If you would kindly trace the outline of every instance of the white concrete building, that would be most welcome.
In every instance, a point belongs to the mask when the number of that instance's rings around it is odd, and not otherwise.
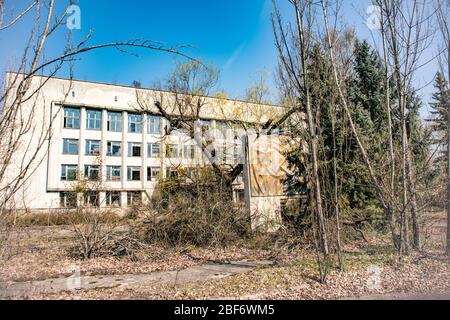
[[[15,152],[12,164],[8,168],[8,177],[14,177],[20,169],[21,162],[30,158],[41,142],[42,135],[49,130],[50,134],[40,149],[24,185],[13,199],[15,207],[30,210],[70,207],[81,201],[104,207],[126,207],[134,203],[151,198],[159,177],[168,177],[179,166],[189,168],[206,162],[203,153],[187,135],[180,133],[164,134],[167,122],[157,115],[156,108],[140,112],[135,88],[102,83],[35,76],[32,83],[33,88],[39,89],[39,94],[25,103],[22,109],[25,114],[32,111],[32,128],[23,138],[19,150]],[[226,157],[224,161],[229,164],[238,161],[242,149],[240,137],[246,132],[233,121],[249,123],[262,123],[282,112],[281,108],[269,105],[257,105],[239,101],[207,97],[200,114],[201,124],[212,130],[215,144]],[[96,192],[83,199],[73,189],[80,181],[91,180],[100,179]],[[148,99],[163,95],[171,100],[171,93],[145,89],[141,89]],[[17,74],[9,73],[6,78],[8,84]],[[154,106],[154,101],[148,101],[148,105]],[[236,181],[237,186],[242,182]]]

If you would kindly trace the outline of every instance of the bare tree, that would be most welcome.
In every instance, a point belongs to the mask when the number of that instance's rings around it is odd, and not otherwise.
[[[381,9],[381,17],[386,27],[381,30],[387,43],[388,60],[392,67],[392,75],[396,85],[397,97],[397,102],[400,112],[400,120],[402,147],[402,186],[401,237],[404,251],[408,251],[409,243],[408,244],[409,232],[408,228],[409,222],[408,211],[411,215],[413,234],[413,248],[420,249],[420,233],[418,212],[416,196],[416,176],[414,163],[412,159],[410,140],[407,127],[408,109],[407,103],[415,73],[421,67],[420,62],[421,57],[432,41],[431,22],[433,13],[427,11],[427,6],[425,2],[417,1],[392,1],[384,0]]]
[[[237,141],[241,139],[243,134],[250,131],[255,132],[261,129],[270,132],[281,126],[291,113],[287,110],[273,106],[271,108],[277,112],[271,112],[267,107],[254,102],[249,103],[243,101],[227,99],[223,93],[214,95],[215,88],[218,78],[218,71],[212,66],[208,66],[198,61],[190,61],[186,63],[179,63],[174,71],[169,75],[165,81],[156,84],[157,90],[136,89],[136,96],[138,111],[157,115],[163,118],[168,124],[165,128],[165,138],[175,131],[182,133],[186,138],[192,140],[214,171],[229,187],[242,172],[243,168],[242,161],[226,163],[221,162],[219,149],[223,147],[215,144],[214,133],[207,124],[202,124],[202,121],[208,122],[212,116],[216,119],[231,119],[232,126],[227,129],[242,132],[236,134]]]
[[[450,5],[449,1],[436,0],[436,15],[439,28],[440,34],[444,48],[438,47],[439,54],[438,59],[442,75],[447,74],[447,83],[450,83],[450,29],[448,21],[448,12]],[[447,187],[447,244],[446,248],[447,254],[450,258],[450,117],[447,116]],[[448,113],[450,116],[450,104],[448,107]],[[444,72],[446,68],[448,72]]]
[[[0,146],[0,219],[4,219],[15,208],[14,197],[30,178],[35,170],[44,159],[48,141],[51,136],[50,126],[42,128],[42,123],[47,123],[48,115],[46,110],[43,119],[38,119],[36,110],[45,99],[42,95],[42,91],[49,79],[65,66],[71,66],[77,56],[83,53],[99,49],[111,47],[123,52],[131,48],[156,50],[188,57],[179,51],[184,46],[166,47],[156,41],[150,40],[137,40],[88,45],[93,33],[89,33],[83,41],[72,45],[69,40],[61,53],[53,57],[46,57],[44,53],[49,37],[64,27],[67,10],[59,17],[55,12],[55,0],[35,0],[25,10],[18,14],[8,22],[3,23],[4,2],[0,2],[0,32],[11,30],[21,21],[24,16],[32,14],[35,22],[28,34],[24,36],[27,40],[19,63],[14,72],[9,74],[0,93],[0,135],[2,139]],[[48,74],[41,81],[34,81],[34,75]],[[66,96],[70,91],[70,86],[65,91]],[[15,157],[19,151],[22,157]]]
[[[290,101],[295,104],[292,109],[299,111],[304,108],[307,128],[307,142],[310,150],[311,172],[311,176],[314,201],[314,216],[317,223],[317,231],[318,247],[323,256],[324,264],[319,260],[319,268],[322,283],[326,281],[327,266],[329,263],[329,254],[328,241],[323,210],[321,185],[319,174],[319,161],[317,135],[315,117],[311,102],[310,87],[308,71],[308,57],[312,43],[313,31],[313,18],[314,5],[313,1],[306,0],[302,1],[295,0],[291,1],[295,14],[295,29],[287,27],[283,24],[282,18],[274,1],[274,13],[272,16],[272,22],[275,38],[275,42],[278,52],[283,80],[287,81],[286,87],[293,91],[292,92],[295,99]]]

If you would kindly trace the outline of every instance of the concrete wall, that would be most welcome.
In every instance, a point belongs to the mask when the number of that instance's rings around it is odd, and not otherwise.
[[[34,76],[31,90],[39,88],[39,94],[25,104],[23,108],[24,113],[30,113],[33,123],[31,130],[22,138],[20,148],[14,155],[13,162],[8,168],[8,176],[11,178],[18,173],[23,162],[34,156],[34,151],[42,144],[23,187],[14,196],[15,207],[26,209],[60,208],[60,192],[73,190],[74,182],[61,181],[61,164],[77,164],[79,171],[84,171],[85,164],[101,164],[102,177],[106,177],[106,165],[117,165],[122,167],[121,181],[111,182],[101,181],[101,191],[114,190],[121,191],[122,206],[126,206],[126,191],[136,190],[151,195],[156,185],[155,181],[147,181],[147,166],[161,167],[161,172],[165,172],[167,167],[180,165],[191,166],[202,161],[201,151],[197,149],[198,158],[193,160],[181,157],[177,159],[147,157],[147,142],[162,142],[161,155],[165,153],[164,143],[177,143],[182,154],[184,145],[194,144],[189,137],[179,133],[168,136],[147,133],[147,114],[143,113],[142,133],[128,133],[128,112],[136,113],[139,108],[137,102],[137,89],[130,87],[54,78],[48,79],[44,77]],[[222,99],[206,98],[206,104],[201,113],[202,118],[211,120],[212,129],[216,127],[216,120],[236,120],[262,123],[283,112],[283,108],[267,105],[257,105],[236,101]],[[64,114],[62,105],[75,107],[81,109],[80,129],[63,129]],[[86,128],[86,108],[102,110],[102,130],[90,130]],[[122,132],[107,131],[107,111],[117,111],[122,113]],[[140,98],[144,97],[151,110],[155,98],[164,95],[167,99],[171,99],[170,93],[151,90],[139,90]],[[63,155],[63,138],[79,139],[79,155]],[[97,157],[85,155],[85,139],[101,140],[101,154]],[[122,157],[110,157],[106,155],[108,141],[122,141]],[[141,157],[127,157],[128,142],[142,142]],[[127,181],[127,166],[141,166],[141,181]],[[217,137],[216,142],[229,145],[235,143],[234,137],[229,135],[225,137]],[[49,129],[52,135],[43,144],[42,137]],[[7,81],[15,74],[7,74]],[[103,200],[105,195],[103,191],[99,197]],[[161,128],[166,124],[162,119]]]

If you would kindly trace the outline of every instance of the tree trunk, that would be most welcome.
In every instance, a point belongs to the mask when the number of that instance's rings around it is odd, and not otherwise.
[[[312,162],[313,166],[312,171],[312,175],[314,187],[315,208],[318,226],[320,244],[323,255],[327,261],[329,253],[327,236],[325,226],[325,222],[322,203],[318,160],[317,141],[316,130],[313,117],[313,113],[311,107],[311,99],[309,89],[309,84],[307,70],[307,62],[304,33],[303,27],[302,14],[297,2],[295,2],[297,23],[300,42],[301,57],[301,61],[303,73],[303,84],[305,95],[308,127],[310,134],[310,142]]]
[[[388,137],[389,143],[390,165],[390,192],[395,195],[395,159],[393,142],[392,123],[391,104],[390,98],[391,92],[390,87],[389,74],[388,51],[386,40],[386,32],[384,20],[383,15],[380,20],[381,32],[382,39],[383,45],[383,56],[385,68],[386,101],[386,110],[388,122]],[[395,249],[399,249],[400,244],[399,241],[399,234],[395,222],[395,213],[391,210],[385,210],[385,214],[389,224],[394,245]],[[381,0],[376,1],[379,7],[383,10],[383,4]]]
[[[448,103],[447,108],[448,112],[447,117],[447,136],[448,140],[447,149],[447,247],[447,254],[450,259],[450,103]],[[448,53],[448,77],[447,81],[450,85],[450,40],[448,40],[447,55]]]

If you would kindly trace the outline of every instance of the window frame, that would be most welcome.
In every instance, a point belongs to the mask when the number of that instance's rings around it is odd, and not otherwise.
[[[122,112],[111,111],[107,111],[107,131],[112,132],[122,132],[123,127],[122,129],[123,117]],[[114,128],[114,129],[111,128],[115,127]]]
[[[150,158],[157,158],[161,157],[161,143],[150,142],[148,143],[147,144],[147,157]],[[157,147],[156,149],[158,150],[157,154],[154,153],[155,147],[154,149],[155,145]]]
[[[133,182],[142,181],[142,176],[141,178],[142,172],[140,171],[142,171],[140,166],[127,166],[127,181]],[[133,172],[139,172],[139,179],[137,180],[133,179]]]
[[[72,209],[76,208],[78,204],[77,193],[75,192],[66,191],[62,191],[59,193],[60,203],[60,208],[65,208]],[[73,205],[69,205],[70,201],[69,197],[70,195],[74,198],[71,200],[74,200]]]
[[[128,129],[128,133],[142,133],[142,125],[143,119],[142,114],[133,113],[129,113],[128,116],[128,126],[127,124]],[[131,126],[134,125],[135,130],[133,131],[131,130]]]
[[[147,181],[149,182],[153,182],[157,181],[161,179],[161,176],[162,172],[161,167],[151,166],[147,166]],[[155,177],[154,172],[154,171],[158,171],[159,172],[157,177]]]
[[[113,182],[121,181],[122,173],[122,168],[121,166],[111,165],[107,165],[106,168],[106,181]],[[119,174],[118,177],[114,175],[113,176],[113,172],[116,172],[116,174],[118,170]],[[116,179],[113,179],[113,177],[116,177]]]
[[[63,181],[77,181],[78,179],[78,165],[70,164],[62,164],[61,167],[61,171],[60,180]],[[75,176],[73,179],[69,179],[69,169],[70,167],[75,168]]]
[[[220,132],[222,136],[220,138],[221,138],[225,140],[228,139],[228,133],[231,129],[231,126],[229,122],[220,120],[217,120],[216,123],[216,131]],[[219,137],[216,136],[216,138],[219,138]]]
[[[183,146],[183,159],[187,159],[191,160],[195,159],[195,153],[196,155],[195,149],[196,146],[192,144],[187,144]],[[188,150],[190,151],[190,155],[188,158],[186,155],[186,150]]]
[[[106,191],[105,194],[105,204],[107,207],[116,208],[120,208],[121,206],[121,192],[119,191]],[[115,198],[117,199],[117,203],[114,205],[115,202],[111,200],[113,195],[114,194],[119,197]]]
[[[63,128],[66,129],[80,129],[80,122],[81,112],[80,108],[68,107],[63,107]],[[68,126],[70,122],[71,126]]]
[[[86,109],[86,129],[88,130],[92,130],[101,131],[102,129],[102,110],[94,109]],[[90,127],[90,121],[93,121],[94,127]],[[93,118],[92,115],[95,115]],[[99,118],[96,116],[99,115]],[[97,129],[97,125],[99,126]]]
[[[147,133],[150,134],[160,135],[161,133],[161,118],[160,116],[152,115],[148,115],[147,118]]]
[[[127,191],[127,206],[139,205],[142,204],[142,192],[140,191]],[[133,194],[134,195],[138,195],[137,198],[139,199],[134,200]],[[137,203],[133,203],[136,201],[137,201]]]
[[[100,166],[98,165],[91,165],[87,164],[84,168],[84,172],[85,178],[89,180],[90,181],[100,181]],[[97,171],[97,177],[95,178],[91,177],[91,172],[94,172]]]
[[[88,206],[89,207],[96,207],[96,208],[100,207],[100,193],[97,191],[87,191],[84,195],[84,204]],[[93,196],[95,197],[95,201],[94,206],[91,202]]]
[[[180,151],[179,144],[169,143],[167,144],[166,145],[165,156],[168,158],[174,159],[176,158],[180,158]],[[176,150],[175,156],[173,150]],[[171,150],[173,151],[169,153],[169,150]]]
[[[67,155],[78,155],[79,153],[79,139],[65,138],[63,138],[63,150],[62,154]],[[72,141],[72,146],[74,141],[76,144],[76,152],[70,152],[70,147]]]
[[[122,154],[122,142],[120,141],[107,141],[107,151],[106,156],[115,157],[120,157]],[[113,154],[112,151],[114,149],[112,149],[114,145],[118,145],[117,144],[119,145],[119,153],[117,154]]]
[[[85,141],[85,155],[88,156],[101,156],[101,140],[87,139]],[[93,153],[89,152],[91,151],[91,147],[93,143],[98,143],[98,154]]]
[[[140,142],[128,142],[128,157],[132,157],[137,158],[142,157],[142,143]],[[133,148],[139,146],[140,149],[138,157],[137,155],[133,155]]]
[[[172,167],[166,167],[166,172],[165,170],[166,178],[178,177],[179,175],[178,170],[176,168]],[[175,174],[172,174],[173,173]]]

